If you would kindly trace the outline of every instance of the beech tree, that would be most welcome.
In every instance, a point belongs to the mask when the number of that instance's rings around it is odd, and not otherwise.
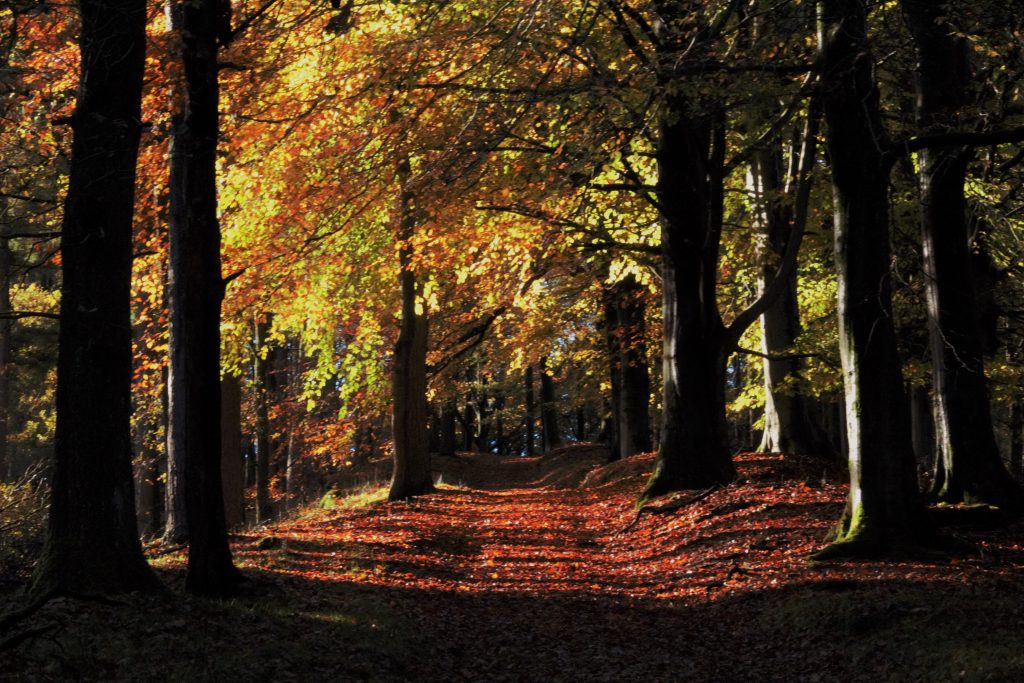
[[[832,538],[834,542],[816,555],[821,558],[897,553],[936,543],[937,537],[918,489],[911,439],[909,406],[905,392],[892,317],[888,185],[892,160],[880,112],[879,95],[867,32],[867,4],[862,0],[825,0],[822,4],[823,102],[833,189],[835,252],[839,284],[840,351],[843,370],[849,455],[850,489],[846,508]]]
[[[395,220],[397,224],[396,236],[399,247],[400,266],[401,308],[400,332],[395,348],[392,384],[393,400],[393,425],[395,452],[392,477],[388,496],[390,500],[404,499],[432,491],[434,487],[432,478],[427,436],[427,423],[428,419],[426,361],[428,341],[428,320],[421,282],[417,276],[417,269],[414,263],[412,241],[416,225],[415,195],[410,187],[411,164],[407,158],[400,162],[397,174],[399,189]]]
[[[923,254],[936,407],[935,416],[939,424],[933,495],[945,502],[989,503],[1017,511],[1024,507],[1024,492],[1005,468],[995,438],[979,328],[965,193],[967,166],[974,152],[971,146],[951,144],[924,148],[918,153]],[[941,135],[962,129],[969,101],[971,73],[966,39],[957,35],[946,14],[951,7],[918,0],[903,0],[901,7],[915,45],[917,57],[916,100],[917,123],[920,136]]]
[[[141,97],[145,51],[146,4],[140,0],[80,0],[80,82],[76,107],[70,122],[73,132],[69,183],[62,227],[63,278],[61,288],[55,452],[48,532],[32,588],[39,594],[60,590],[81,595],[156,589],[159,584],[144,559],[136,528],[131,462],[132,445],[130,432],[132,356],[130,310],[133,217],[137,155],[141,128]]]
[[[220,311],[225,285],[221,275],[220,230],[217,212],[216,160],[219,126],[218,50],[230,40],[229,10],[221,0],[204,0],[182,4],[181,35],[186,88],[185,109],[176,143],[181,146],[180,193],[172,193],[172,200],[182,204],[172,209],[171,270],[170,382],[169,421],[174,446],[184,460],[184,493],[189,546],[189,562],[185,588],[196,593],[223,595],[231,593],[242,576],[233,566],[227,538],[221,472]]]

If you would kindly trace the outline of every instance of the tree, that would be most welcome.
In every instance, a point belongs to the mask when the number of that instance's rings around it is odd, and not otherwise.
[[[548,369],[548,357],[542,357],[539,363],[540,377],[540,404],[543,450],[544,454],[559,447],[562,441],[559,425],[559,412],[556,401],[554,381]]]
[[[922,240],[937,418],[940,422],[933,494],[942,502],[991,503],[1010,510],[1024,510],[1024,493],[1004,466],[995,437],[976,312],[977,298],[975,293],[965,191],[967,168],[974,149],[960,145],[926,147],[918,153]],[[950,8],[919,0],[903,0],[901,7],[917,51],[917,124],[921,136],[942,134],[960,129],[969,97],[970,71],[967,40],[957,35],[946,14]]]
[[[864,0],[823,0],[823,108],[828,129],[826,137],[832,173],[836,264],[839,280],[840,353],[843,367],[849,452],[850,490],[846,508],[834,533],[832,544],[816,555],[820,558],[895,554],[936,543],[937,538],[918,490],[910,429],[910,416],[892,318],[888,184],[892,159],[884,152],[888,147],[880,112],[879,95],[867,33],[867,7]]]
[[[231,15],[223,0],[204,0],[182,4],[182,53],[186,87],[185,110],[176,142],[181,145],[180,193],[172,193],[171,273],[170,384],[170,430],[183,461],[189,557],[186,587],[191,592],[213,595],[232,594],[241,576],[233,564],[227,538],[221,472],[220,311],[225,285],[221,275],[220,232],[217,210],[216,159],[219,128],[218,49],[231,37],[223,22]],[[182,203],[176,210],[173,201]]]
[[[409,160],[405,159],[399,165],[398,173],[399,197],[396,215],[400,263],[401,309],[400,333],[395,347],[392,385],[393,397],[394,466],[388,496],[390,500],[405,499],[432,491],[433,485],[427,435],[427,421],[428,417],[426,368],[428,319],[423,298],[422,285],[418,282],[412,243],[416,222],[414,196],[409,186],[411,170]]]
[[[792,269],[777,300],[762,313],[760,320],[762,345],[765,401],[764,431],[759,451],[826,457],[834,450],[810,416],[807,398],[800,390],[785,383],[799,380],[804,363],[800,356],[790,355],[801,330],[798,294],[797,271]],[[789,147],[788,168],[783,170],[784,161],[779,139],[769,141],[765,148],[754,151],[750,172],[755,212],[755,225],[760,229],[764,243],[764,257],[758,276],[758,289],[763,294],[775,275],[778,264],[784,257],[794,221],[806,222],[811,185],[807,178],[799,179],[796,164],[802,162],[805,169],[810,169],[816,156],[819,112],[816,101],[801,135],[794,135]]]
[[[145,52],[146,5],[140,0],[80,0],[81,26],[80,38],[81,76],[77,105],[70,121],[73,131],[70,174],[62,231],[63,273],[58,356],[57,425],[48,534],[32,587],[38,593],[57,591],[90,594],[157,589],[157,580],[144,559],[136,528],[131,462],[130,400],[132,363],[131,351],[130,292],[135,171],[141,127],[141,97]]]

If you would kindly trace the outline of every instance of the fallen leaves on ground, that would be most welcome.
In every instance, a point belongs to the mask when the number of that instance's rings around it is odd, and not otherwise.
[[[491,462],[487,489],[451,488],[415,500],[325,511],[238,538],[234,557],[253,580],[246,596],[225,604],[188,598],[128,598],[129,608],[64,602],[42,611],[35,621],[54,620],[62,629],[10,653],[6,676],[52,678],[232,680],[246,678],[286,680],[648,681],[1019,680],[1024,677],[1024,656],[1018,647],[1024,632],[1024,556],[1019,525],[997,530],[968,529],[957,532],[978,547],[977,555],[928,561],[811,564],[807,560],[838,516],[845,493],[843,485],[791,479],[778,455],[742,455],[737,482],[666,515],[642,515],[631,528],[641,480],[634,473],[650,465],[650,455],[613,468],[619,476],[589,476],[581,488],[500,488]],[[184,559],[169,553],[157,561],[169,584],[180,584]],[[529,481],[521,473],[511,478],[518,487]]]

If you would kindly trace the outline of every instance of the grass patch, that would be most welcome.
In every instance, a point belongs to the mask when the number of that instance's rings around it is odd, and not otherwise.
[[[387,485],[377,482],[372,482],[352,490],[342,491],[332,490],[327,492],[321,499],[317,507],[322,510],[350,510],[363,508],[387,499],[388,489]]]

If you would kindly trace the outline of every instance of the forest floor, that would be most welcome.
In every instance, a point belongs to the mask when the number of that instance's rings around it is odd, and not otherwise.
[[[234,537],[235,558],[250,579],[242,596],[222,603],[183,595],[184,556],[174,549],[151,546],[152,561],[171,592],[165,596],[125,596],[112,603],[63,599],[53,601],[15,629],[30,636],[0,653],[2,680],[342,681],[1024,681],[1024,525],[954,529],[954,534],[978,547],[975,554],[927,561],[812,564],[807,559],[841,511],[844,486],[807,478],[778,456],[742,455],[737,482],[682,507],[637,517],[634,503],[652,459],[648,455],[594,469],[603,454],[595,448],[572,447],[557,455],[515,463],[485,456],[466,456],[439,461],[445,488],[415,501],[388,503],[376,488],[333,500],[333,506]]]

